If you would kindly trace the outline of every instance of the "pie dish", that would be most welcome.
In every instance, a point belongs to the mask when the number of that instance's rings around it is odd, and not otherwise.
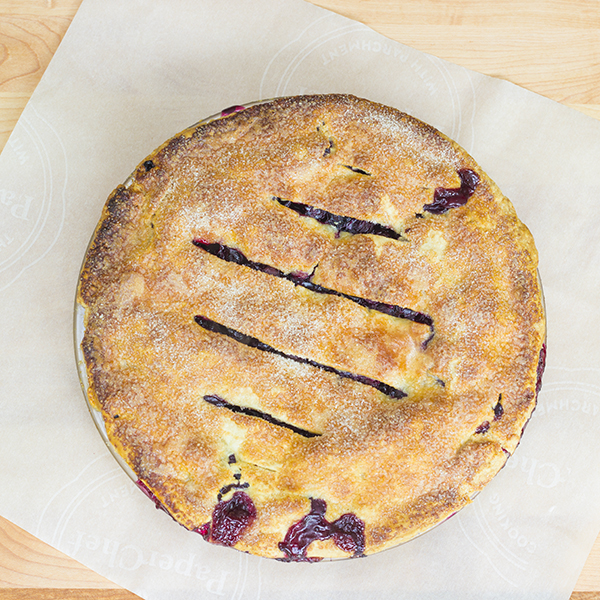
[[[82,352],[89,402],[102,416],[108,439],[147,495],[182,525],[214,543],[288,562],[368,555],[394,546],[425,532],[463,507],[492,479],[513,452],[536,404],[545,357],[545,322],[534,241],[507,198],[464,150],[434,128],[398,110],[345,94],[281,98],[247,107],[234,107],[173,137],[141,162],[127,182],[117,187],[108,199],[84,261],[76,299],[83,313]]]

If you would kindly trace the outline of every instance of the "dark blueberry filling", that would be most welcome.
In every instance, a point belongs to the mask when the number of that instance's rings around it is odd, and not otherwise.
[[[494,413],[494,420],[497,420],[501,418],[504,413],[504,411],[503,407],[501,403],[502,398],[502,394],[500,394],[498,400],[497,404],[493,407]]]
[[[156,508],[162,510],[171,516],[172,516],[166,508],[150,489],[146,485],[143,481],[138,479],[136,482],[136,484],[143,492],[148,498],[154,502]]]
[[[326,157],[332,154],[335,150],[336,145],[335,142],[334,138],[330,136],[328,136],[328,147],[326,148],[325,149],[323,153],[323,157]],[[324,126],[326,122],[322,122],[322,124],[317,126],[317,131],[323,133],[326,135],[328,135],[324,132],[322,132],[321,125]]]
[[[452,208],[456,208],[465,204],[474,192],[479,182],[479,177],[474,171],[467,169],[457,170],[461,183],[460,188],[443,188],[439,187],[435,189],[433,203],[424,205],[423,209],[428,212],[435,214],[441,214]]]
[[[144,169],[145,167],[146,172],[150,171],[151,169],[155,167],[155,163],[151,160],[148,160],[143,163]]]
[[[435,335],[432,318],[422,313],[415,313],[427,318],[427,321],[423,320],[418,321],[415,319],[411,319],[411,320],[425,324],[430,326],[431,331],[427,338],[422,342],[421,347],[422,351],[424,352]]]
[[[394,317],[407,319],[433,328],[433,321],[430,316],[407,308],[367,299],[343,293],[311,282],[312,274],[296,271],[287,274],[280,270],[268,265],[249,260],[243,253],[236,249],[217,243],[210,243],[200,239],[193,239],[194,245],[219,258],[228,262],[233,262],[270,275],[286,279],[317,293],[332,295],[348,299],[364,307],[384,313]],[[430,341],[429,337],[426,343]]]
[[[195,530],[199,533],[208,541],[225,546],[232,546],[237,543],[244,532],[252,523],[256,517],[256,508],[250,497],[245,492],[237,491],[233,495],[228,501],[219,501],[213,512],[211,523],[204,525]]]
[[[335,143],[333,139],[329,137],[328,142],[328,147],[324,150],[323,155],[325,157],[329,156],[334,150],[335,148]]]
[[[284,562],[313,562],[321,559],[307,557],[307,550],[312,541],[322,541],[332,538],[339,548],[356,556],[361,556],[365,548],[364,522],[351,513],[346,513],[333,522],[328,522],[324,517],[327,506],[325,500],[311,499],[311,512],[289,528],[283,541],[279,543],[279,548],[285,555]]]
[[[250,497],[244,492],[235,492],[230,500],[222,502],[221,497],[232,489],[249,487],[248,483],[241,484],[237,483],[222,487],[218,496],[219,502],[213,512],[212,521],[204,524],[193,530],[203,536],[204,540],[227,546],[235,545],[245,530],[252,522],[256,516],[256,509]],[[174,518],[142,480],[138,480],[136,483],[146,496],[154,502],[156,508],[162,510]]]
[[[217,333],[230,337],[241,343],[250,347],[256,348],[262,351],[269,352],[290,360],[315,367],[372,387],[391,397],[396,399],[405,397],[406,393],[399,389],[379,381],[360,375],[343,371],[327,365],[322,364],[312,360],[285,353],[255,338],[242,333],[199,315],[194,317],[196,323],[205,329]],[[217,402],[226,402],[215,396],[209,396],[216,399],[212,403],[218,406]]]
[[[215,406],[225,408],[235,413],[238,413],[262,419],[272,424],[289,429],[298,434],[308,438],[320,436],[320,434],[308,431],[275,418],[267,413],[248,407],[241,406],[230,403],[216,395],[206,395],[202,398],[207,402]]]
[[[312,272],[308,273],[300,271],[293,271],[286,275],[282,275],[297,285],[304,285],[310,283],[316,269],[316,265]]]
[[[546,359],[546,344],[543,344],[540,351],[537,369],[536,394],[539,394],[542,386],[542,379],[543,373],[545,369]]]
[[[406,319],[432,327],[434,322],[431,317],[423,313],[418,312],[408,308],[388,304],[363,298],[340,292],[306,281],[296,283],[310,290],[320,293],[339,296],[350,300],[366,308],[387,314],[394,317]]]
[[[347,552],[351,553],[355,556],[362,556],[365,548],[365,540],[364,533],[365,525],[363,521],[351,513],[346,513],[332,523],[334,541],[338,547]]]
[[[204,539],[208,541],[210,536],[210,522],[208,522],[199,527],[194,530],[193,531],[200,534]]]
[[[223,496],[233,489],[244,489],[248,488],[250,484],[247,482],[242,483],[232,483],[222,487],[219,491],[217,498],[220,503]]]
[[[245,107],[240,105],[235,105],[230,107],[229,107],[221,111],[221,117],[224,117],[243,110],[245,109]]]
[[[343,167],[352,171],[356,173],[361,174],[367,176],[371,176],[371,173],[368,172],[360,168],[351,166],[349,165],[342,165]]]
[[[284,272],[269,265],[262,263],[251,261],[240,251],[234,248],[218,243],[210,243],[201,239],[192,240],[194,245],[202,249],[208,253],[221,259],[227,262],[232,262],[236,264],[245,266],[257,271],[263,272],[278,277],[294,280],[296,276],[293,274],[286,275]],[[307,274],[303,273],[297,276],[299,281],[311,277]]]
[[[314,207],[301,203],[289,201],[276,197],[275,199],[282,205],[294,211],[300,215],[314,219],[323,224],[332,226],[336,228],[338,233],[343,231],[353,234],[370,234],[382,236],[397,240],[401,238],[401,234],[390,227],[364,220],[344,216],[336,215],[325,210]]]
[[[545,367],[546,361],[546,344],[544,343],[541,348],[539,355],[537,367],[536,394],[536,400],[542,386],[542,378]],[[521,433],[521,439],[523,436],[526,428],[530,421],[531,416],[525,423],[522,428]]]
[[[487,432],[489,430],[490,426],[490,422],[489,421],[485,421],[482,423],[476,428],[475,433],[478,434],[483,434]]]
[[[232,464],[236,463],[236,458],[234,454],[230,454],[228,458],[228,464]]]

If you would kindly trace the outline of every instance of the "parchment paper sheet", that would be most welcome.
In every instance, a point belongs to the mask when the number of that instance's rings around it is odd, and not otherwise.
[[[299,0],[85,0],[0,158],[0,513],[100,573],[147,599],[181,600],[195,598],[263,599],[345,598],[370,599],[568,598],[600,527],[600,341],[600,241],[600,123],[508,83],[479,75],[386,39],[370,29]],[[72,335],[74,293],[82,258],[107,196],[150,151],[179,130],[226,107],[258,99],[308,92],[347,92],[398,107],[434,125],[465,146],[509,197],[537,240],[548,312],[548,364],[539,404],[520,447],[502,472],[469,507],[431,532],[399,548],[363,559],[315,564],[284,564],[209,545],[156,509],[119,468],[100,439],[83,400],[75,366]]]

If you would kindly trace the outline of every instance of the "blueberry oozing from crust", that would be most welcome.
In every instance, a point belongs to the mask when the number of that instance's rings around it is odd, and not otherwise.
[[[465,205],[475,190],[479,182],[479,177],[474,171],[467,169],[457,170],[461,183],[460,187],[456,188],[445,188],[439,187],[435,189],[433,201],[432,203],[424,205],[423,209],[428,212],[434,214],[442,214],[451,209]]]
[[[283,541],[279,543],[279,549],[285,554],[284,562],[314,562],[320,560],[319,558],[311,558],[307,556],[307,551],[311,543],[315,541],[324,541],[332,538],[339,548],[355,556],[361,556],[365,548],[365,525],[363,521],[351,513],[344,514],[331,523],[325,519],[327,504],[323,499],[311,499],[311,510],[306,516],[289,528]]]
[[[257,515],[256,507],[248,494],[237,490],[229,500],[223,500],[219,501],[214,509],[211,522],[203,526],[197,530],[207,541],[225,546],[232,546],[236,544],[247,529],[251,526]]]
[[[343,371],[334,367],[320,363],[310,359],[286,353],[279,350],[254,337],[248,335],[216,322],[201,315],[196,315],[194,318],[195,322],[203,328],[210,331],[224,335],[231,338],[244,345],[266,352],[277,355],[295,362],[312,366],[322,370],[357,382],[374,388],[391,398],[399,399],[405,397],[406,393],[402,390],[375,379],[360,374]],[[210,398],[209,402],[216,405],[225,403],[225,400],[208,395],[205,399]]]

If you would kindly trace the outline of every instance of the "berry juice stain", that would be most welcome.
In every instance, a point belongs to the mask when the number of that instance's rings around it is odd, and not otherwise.
[[[311,499],[311,511],[298,522],[291,526],[285,536],[284,541],[279,543],[279,548],[285,555],[284,562],[315,562],[321,560],[317,558],[308,558],[307,553],[308,546],[314,541],[322,541],[332,538],[339,548],[356,556],[362,556],[365,548],[364,522],[351,513],[346,513],[333,522],[328,522],[324,517],[327,505],[325,501],[320,499]]]
[[[245,107],[241,105],[235,105],[230,107],[226,108],[221,111],[220,116],[223,117],[228,116],[237,112],[239,112],[245,109]]]
[[[140,479],[136,480],[136,484],[141,491],[154,503],[156,508],[165,512],[170,516],[174,518],[167,509],[162,503],[144,482]]]
[[[237,491],[233,495],[229,500],[219,502],[214,509],[211,522],[203,525],[195,531],[200,533],[207,541],[225,546],[232,546],[237,543],[245,531],[252,523],[256,517],[256,508],[250,497],[245,492]]]
[[[439,187],[435,189],[433,203],[424,205],[424,210],[433,214],[442,214],[452,208],[456,208],[465,204],[474,192],[479,182],[479,177],[474,171],[467,169],[462,169],[456,172],[459,176],[461,183],[460,187],[456,188],[445,188]]]
[[[545,368],[546,362],[546,344],[544,343],[541,348],[538,361],[537,372],[536,390],[536,394],[539,394],[542,386],[542,379]]]

